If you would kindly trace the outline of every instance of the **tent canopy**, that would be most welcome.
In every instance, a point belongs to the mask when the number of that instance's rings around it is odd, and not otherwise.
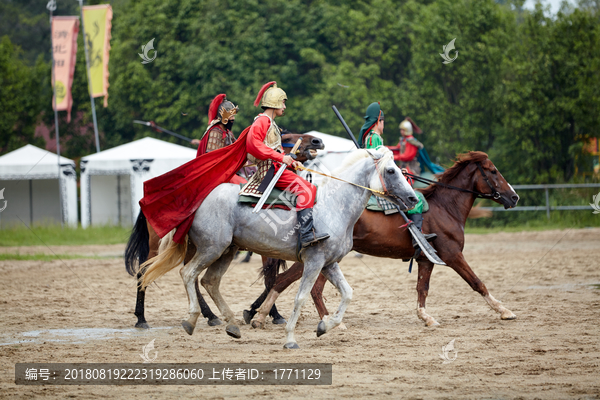
[[[357,149],[352,140],[328,134],[313,130],[305,133],[306,134],[314,136],[322,140],[326,148],[318,153],[320,154],[334,153],[341,152],[350,152]]]
[[[149,137],[141,139],[100,152],[82,158],[82,163],[88,163],[85,168],[92,168],[100,170],[108,171],[120,169],[124,165],[127,169],[131,164],[131,160],[164,160],[175,159],[179,160],[184,159],[188,161],[192,159],[196,156],[196,150],[191,148],[185,147],[172,143]]]
[[[56,154],[39,148],[29,144],[0,157],[0,175],[1,179],[38,179],[42,177],[49,179],[57,179],[59,172],[58,162]],[[74,169],[75,165],[73,160],[60,156],[60,165],[71,165]]]
[[[0,223],[4,226],[13,224],[54,223],[64,222],[73,227],[77,226],[77,190],[75,166],[74,161],[60,156],[60,168],[58,155],[29,144],[21,148],[0,157],[0,188],[3,192],[4,198],[0,200]]]
[[[143,196],[143,182],[173,169],[195,158],[197,150],[149,137],[141,139],[81,158],[81,218],[82,226],[112,224],[131,226],[134,222],[139,212],[138,202]]]

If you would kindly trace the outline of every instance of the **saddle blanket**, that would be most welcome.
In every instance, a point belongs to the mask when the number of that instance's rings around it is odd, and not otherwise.
[[[395,205],[387,200],[376,196],[372,195],[369,200],[366,209],[371,211],[382,212],[386,215],[390,215],[398,212]],[[428,203],[424,197],[419,191],[414,191],[423,203],[422,213],[428,212],[429,208]]]

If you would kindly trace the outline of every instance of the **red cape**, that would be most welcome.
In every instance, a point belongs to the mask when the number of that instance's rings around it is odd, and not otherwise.
[[[173,229],[177,228],[174,238],[175,242],[182,243],[192,224],[196,211],[212,190],[222,183],[229,182],[239,169],[243,166],[247,159],[246,140],[250,127],[244,130],[233,144],[204,154],[181,166],[164,174],[144,182],[144,196],[139,203],[144,214],[158,235],[162,238]]]

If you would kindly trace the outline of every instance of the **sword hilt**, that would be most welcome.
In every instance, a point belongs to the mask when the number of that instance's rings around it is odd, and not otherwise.
[[[302,141],[303,140],[299,138],[292,149],[289,154],[293,159],[297,159],[297,153]]]

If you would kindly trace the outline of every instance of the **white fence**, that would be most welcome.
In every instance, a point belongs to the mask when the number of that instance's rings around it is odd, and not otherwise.
[[[547,219],[550,219],[550,211],[561,210],[591,210],[591,205],[571,205],[551,206],[550,204],[549,189],[580,188],[600,188],[600,183],[590,183],[588,184],[549,184],[527,185],[514,185],[513,187],[516,191],[521,190],[545,190],[545,206],[518,206],[514,208],[506,209],[502,207],[480,207],[484,210],[497,211],[541,211],[546,210]]]

